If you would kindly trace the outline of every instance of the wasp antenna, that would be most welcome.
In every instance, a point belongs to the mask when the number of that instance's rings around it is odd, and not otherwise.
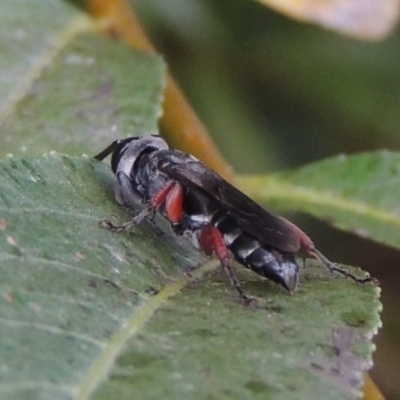
[[[120,140],[116,140],[113,142],[106,148],[94,157],[96,159],[101,161],[114,151],[116,147],[120,142]]]
[[[346,277],[351,279],[355,282],[363,284],[366,283],[371,282],[375,282],[377,281],[368,274],[363,278],[359,278],[354,275],[345,269],[338,267],[335,265],[324,256],[320,251],[315,248],[314,248],[308,252],[318,259],[328,268],[331,273],[336,272]]]

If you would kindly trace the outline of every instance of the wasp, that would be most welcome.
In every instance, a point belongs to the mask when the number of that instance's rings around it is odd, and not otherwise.
[[[177,150],[170,149],[165,140],[158,135],[148,135],[116,140],[94,158],[101,161],[111,154],[111,167],[115,177],[114,190],[117,203],[134,215],[129,221],[118,226],[104,219],[102,225],[116,232],[120,232],[131,229],[148,216],[154,216],[156,211],[169,222],[172,229],[178,235],[189,234],[195,246],[207,255],[216,255],[234,287],[245,301],[252,300],[243,291],[232,267],[233,259],[254,272],[280,285],[291,293],[295,291],[299,278],[299,268],[294,254],[300,252],[313,256],[321,261],[331,273],[336,272],[358,283],[371,282],[371,277],[359,278],[330,262],[315,246],[312,240],[298,227],[282,217],[276,216],[262,207],[191,155]],[[147,206],[139,212],[134,212],[139,201]]]

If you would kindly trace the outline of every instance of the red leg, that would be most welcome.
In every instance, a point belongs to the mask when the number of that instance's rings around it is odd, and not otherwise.
[[[181,220],[183,211],[183,188],[178,182],[170,181],[151,199],[149,207],[145,208],[128,222],[118,225],[113,224],[111,221],[105,220],[101,221],[100,225],[115,232],[124,232],[139,224],[145,217],[153,212],[162,205],[165,205],[165,217],[172,223],[177,223]]]
[[[301,250],[321,261],[325,266],[331,273],[336,272],[358,283],[362,283],[363,284],[369,282],[379,283],[376,279],[371,277],[368,275],[363,278],[359,278],[354,275],[346,270],[342,268],[338,267],[331,262],[316,248],[312,240],[299,228],[294,224],[287,220],[281,217],[295,231],[299,239],[300,250]]]
[[[215,253],[219,260],[222,266],[227,273],[230,279],[233,286],[238,292],[242,299],[247,303],[251,303],[253,299],[246,295],[241,287],[232,267],[232,258],[228,248],[226,246],[222,236],[219,230],[215,226],[208,225],[202,229],[200,233],[199,240],[200,246],[204,252],[208,255]]]
[[[168,220],[172,223],[177,223],[181,220],[183,211],[183,188],[179,183],[174,181],[170,181],[151,199],[151,207],[157,208],[164,204],[165,204],[165,215]]]

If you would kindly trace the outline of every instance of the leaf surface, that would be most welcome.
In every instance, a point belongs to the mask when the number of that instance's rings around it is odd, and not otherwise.
[[[157,132],[157,120],[161,114],[165,67],[160,57],[136,52],[117,41],[100,36],[96,25],[85,15],[66,2],[60,1],[39,2],[31,12],[19,12],[18,4],[22,7],[30,7],[29,2],[19,0],[18,2],[8,1],[2,9],[1,28],[4,46],[1,50],[0,65],[0,155],[11,153],[17,154],[26,153],[40,155],[52,149],[72,154],[80,154],[104,147],[116,138]]]
[[[354,399],[359,397],[363,372],[371,366],[372,338],[379,324],[377,289],[371,285],[357,285],[338,277],[330,277],[311,260],[302,272],[299,291],[291,297],[275,285],[237,266],[239,277],[246,292],[259,298],[259,307],[244,307],[222,273],[205,274],[208,269],[217,269],[218,263],[205,264],[198,270],[193,268],[206,260],[183,238],[176,237],[161,219],[155,219],[156,226],[146,221],[131,233],[115,234],[98,227],[98,221],[105,217],[123,221],[129,217],[113,200],[111,172],[105,164],[91,160],[54,154],[34,159],[9,159],[0,166],[0,205],[1,219],[0,242],[1,271],[0,326],[1,333],[0,356],[3,361],[0,389],[2,399],[139,398],[184,398],[203,399],[212,397],[298,399],[320,398],[331,399]],[[192,277],[185,275],[190,269]]]

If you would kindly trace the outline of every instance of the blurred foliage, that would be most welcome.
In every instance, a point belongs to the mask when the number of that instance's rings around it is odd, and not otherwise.
[[[304,21],[311,21],[324,27],[355,38],[374,41],[381,40],[391,34],[398,21],[400,9],[398,0],[310,0],[257,0],[262,3],[285,14],[292,18]]]
[[[256,3],[243,0],[198,1],[192,0],[137,0],[133,3],[152,39],[167,61],[173,73],[212,134],[221,150],[239,172],[250,173],[289,169],[330,156],[342,153],[348,154],[385,148],[397,151],[400,146],[400,105],[399,32],[395,33],[385,41],[373,44],[352,40],[314,26],[290,20]],[[379,336],[373,376],[388,400],[399,398],[398,375],[400,368],[400,320],[398,315],[400,275],[399,271],[398,252],[348,234],[337,232],[320,223],[311,225],[308,219],[302,225],[327,248],[333,240],[336,248],[342,246],[342,261],[362,266],[380,279],[383,287],[384,327]]]
[[[364,43],[345,38],[311,25],[299,24],[256,4],[244,0],[214,2],[206,1],[201,2],[172,0],[166,3],[156,0],[141,1],[137,0],[135,4],[159,49],[164,52],[172,70],[215,137],[238,170],[249,172],[297,165],[342,152],[352,152],[387,147],[387,139],[391,139],[390,149],[400,146],[400,136],[395,133],[400,121],[400,115],[397,111],[396,81],[400,81],[398,34],[384,42],[376,44]],[[254,151],[264,156],[255,158]]]

